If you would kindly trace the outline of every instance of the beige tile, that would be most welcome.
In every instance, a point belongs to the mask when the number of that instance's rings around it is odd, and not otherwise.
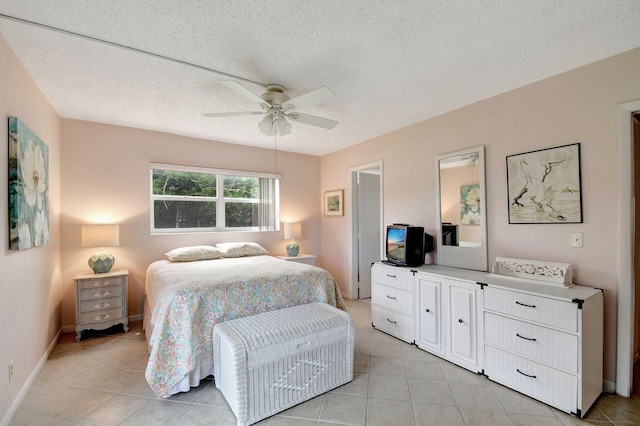
[[[505,387],[495,384],[491,384],[490,387],[506,411],[511,414],[517,414],[537,416],[555,417],[551,409],[545,404]]]
[[[335,389],[330,392],[333,393],[340,393],[356,395],[367,396],[368,388],[368,380],[369,376],[366,374],[354,374],[354,379],[350,382]]]
[[[75,420],[79,419],[111,398],[113,395],[103,392],[85,389],[80,389],[63,386],[40,386],[34,385],[28,393],[20,406],[20,410],[43,414],[49,416]]]
[[[114,395],[113,397],[95,409],[84,416],[81,420],[102,425],[118,425],[128,418],[137,410],[149,400],[144,398],[121,395]]]
[[[128,418],[128,419],[121,423],[122,426],[155,425],[171,425],[186,424],[181,422],[187,409],[188,404],[163,400],[155,400],[149,399]]]
[[[449,386],[458,406],[461,407],[474,408],[498,412],[505,412],[505,410],[489,387],[484,385],[472,385],[461,383],[449,383]]]
[[[325,398],[325,395],[323,394],[297,405],[282,412],[278,414],[286,417],[302,418],[301,419],[317,420]]]
[[[178,423],[173,423],[177,425],[202,426],[210,426],[217,425],[223,422],[223,421],[231,411],[231,410],[219,407],[192,404],[188,404],[180,416]]]
[[[408,381],[410,390],[411,398],[414,404],[423,405],[457,405],[454,397],[447,382],[422,380],[420,379],[410,379]]]
[[[382,342],[372,342],[370,355],[377,357],[390,358],[400,360],[403,358],[403,347],[400,345],[390,345],[386,343]]]
[[[73,426],[78,424],[77,422],[70,420],[47,416],[36,413],[25,412],[18,410],[12,420],[9,426],[35,426],[33,425],[42,426]]]
[[[355,425],[365,425],[367,405],[367,398],[353,395],[335,394],[327,394],[319,416],[319,421]]]
[[[506,412],[496,412],[471,408],[460,407],[460,411],[467,426],[510,426],[515,425]]]
[[[368,396],[373,398],[408,401],[410,400],[409,386],[406,377],[402,376],[398,377],[394,377],[373,375],[369,375],[369,379]]]
[[[465,426],[465,424],[461,413],[457,406],[447,405],[425,404],[418,404],[414,401],[413,405],[416,425],[425,426]]]
[[[600,412],[614,423],[619,424],[640,424],[640,399],[633,399],[615,395],[603,394],[598,401],[597,407]]]
[[[440,360],[439,362],[444,373],[447,381],[453,383],[462,383],[480,385],[487,385],[487,380],[482,376],[469,370],[463,368],[444,360]]]
[[[415,424],[413,409],[410,401],[399,401],[383,399],[368,398],[366,426],[403,426],[401,425],[412,426]]]
[[[277,416],[270,417],[267,422],[267,426],[316,426],[317,422],[314,420],[303,419],[297,418],[283,417],[279,415],[275,415]]]
[[[117,370],[112,374],[99,382],[91,386],[90,389],[97,390],[105,392],[125,394],[152,398],[156,398],[156,395],[146,381],[144,374],[144,372]]]
[[[354,365],[353,369],[354,373],[368,374],[369,370],[369,356],[358,355],[354,355]]]
[[[406,377],[406,372],[404,362],[402,358],[387,358],[370,356],[369,361],[369,373],[371,374],[389,376],[399,376]]]
[[[555,416],[551,417],[543,416],[539,416],[519,414],[511,414],[511,417],[517,426],[563,426],[563,422]]]
[[[445,376],[439,363],[430,361],[406,360],[405,358],[405,368],[407,377],[418,379],[425,379],[435,381],[446,381]]]

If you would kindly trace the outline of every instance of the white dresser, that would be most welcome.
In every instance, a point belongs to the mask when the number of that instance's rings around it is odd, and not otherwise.
[[[408,343],[414,343],[415,339],[414,327],[415,309],[415,296],[414,271],[408,268],[398,267],[381,263],[377,263],[372,266],[371,284],[372,298],[372,309],[371,313],[372,325],[376,328]]]
[[[484,373],[488,378],[578,417],[583,417],[602,391],[603,369],[603,294],[602,290],[581,286],[564,288],[506,278],[491,278],[484,290]]]
[[[126,333],[128,329],[128,317],[127,296],[129,271],[125,268],[102,274],[86,273],[80,273],[73,277],[76,282],[76,341],[80,341],[82,331],[88,329],[103,330],[117,324],[122,324]]]

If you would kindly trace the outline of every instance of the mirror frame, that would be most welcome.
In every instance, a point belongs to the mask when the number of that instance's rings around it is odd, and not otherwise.
[[[436,252],[438,265],[483,271],[487,271],[488,265],[487,230],[486,190],[485,167],[485,146],[478,146],[477,147],[441,155],[437,157],[435,162],[436,168],[436,215],[437,225]],[[441,161],[454,157],[472,154],[477,153],[479,164],[478,174],[480,190],[480,210],[482,214],[481,225],[481,243],[480,247],[450,246],[442,244],[442,226],[440,165]]]

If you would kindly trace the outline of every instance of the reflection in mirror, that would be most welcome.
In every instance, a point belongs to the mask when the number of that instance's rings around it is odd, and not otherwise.
[[[484,146],[437,157],[438,211],[438,221],[441,225],[438,231],[438,263],[443,265],[482,270],[486,270],[487,265],[486,252],[486,225],[484,196],[485,192],[484,171]]]

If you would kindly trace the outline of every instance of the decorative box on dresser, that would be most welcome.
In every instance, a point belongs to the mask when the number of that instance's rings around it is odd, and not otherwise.
[[[484,290],[484,341],[485,375],[490,379],[578,417],[583,417],[602,392],[603,372],[603,290],[575,285],[556,285],[552,283],[491,274],[488,278],[488,284]],[[527,262],[533,266],[529,271],[538,270],[549,274],[550,268],[530,261],[515,260],[517,264]],[[497,264],[511,260],[498,258]]]
[[[372,267],[371,276],[372,306],[371,317],[373,327],[409,343],[415,343],[414,323],[415,301],[415,286],[413,276],[415,272],[410,269],[379,263],[375,263]]]
[[[127,302],[129,270],[125,269],[120,269],[101,274],[89,273],[80,273],[74,276],[76,284],[76,341],[80,341],[82,331],[87,329],[102,330],[121,323],[126,333],[128,329],[128,311]]]

